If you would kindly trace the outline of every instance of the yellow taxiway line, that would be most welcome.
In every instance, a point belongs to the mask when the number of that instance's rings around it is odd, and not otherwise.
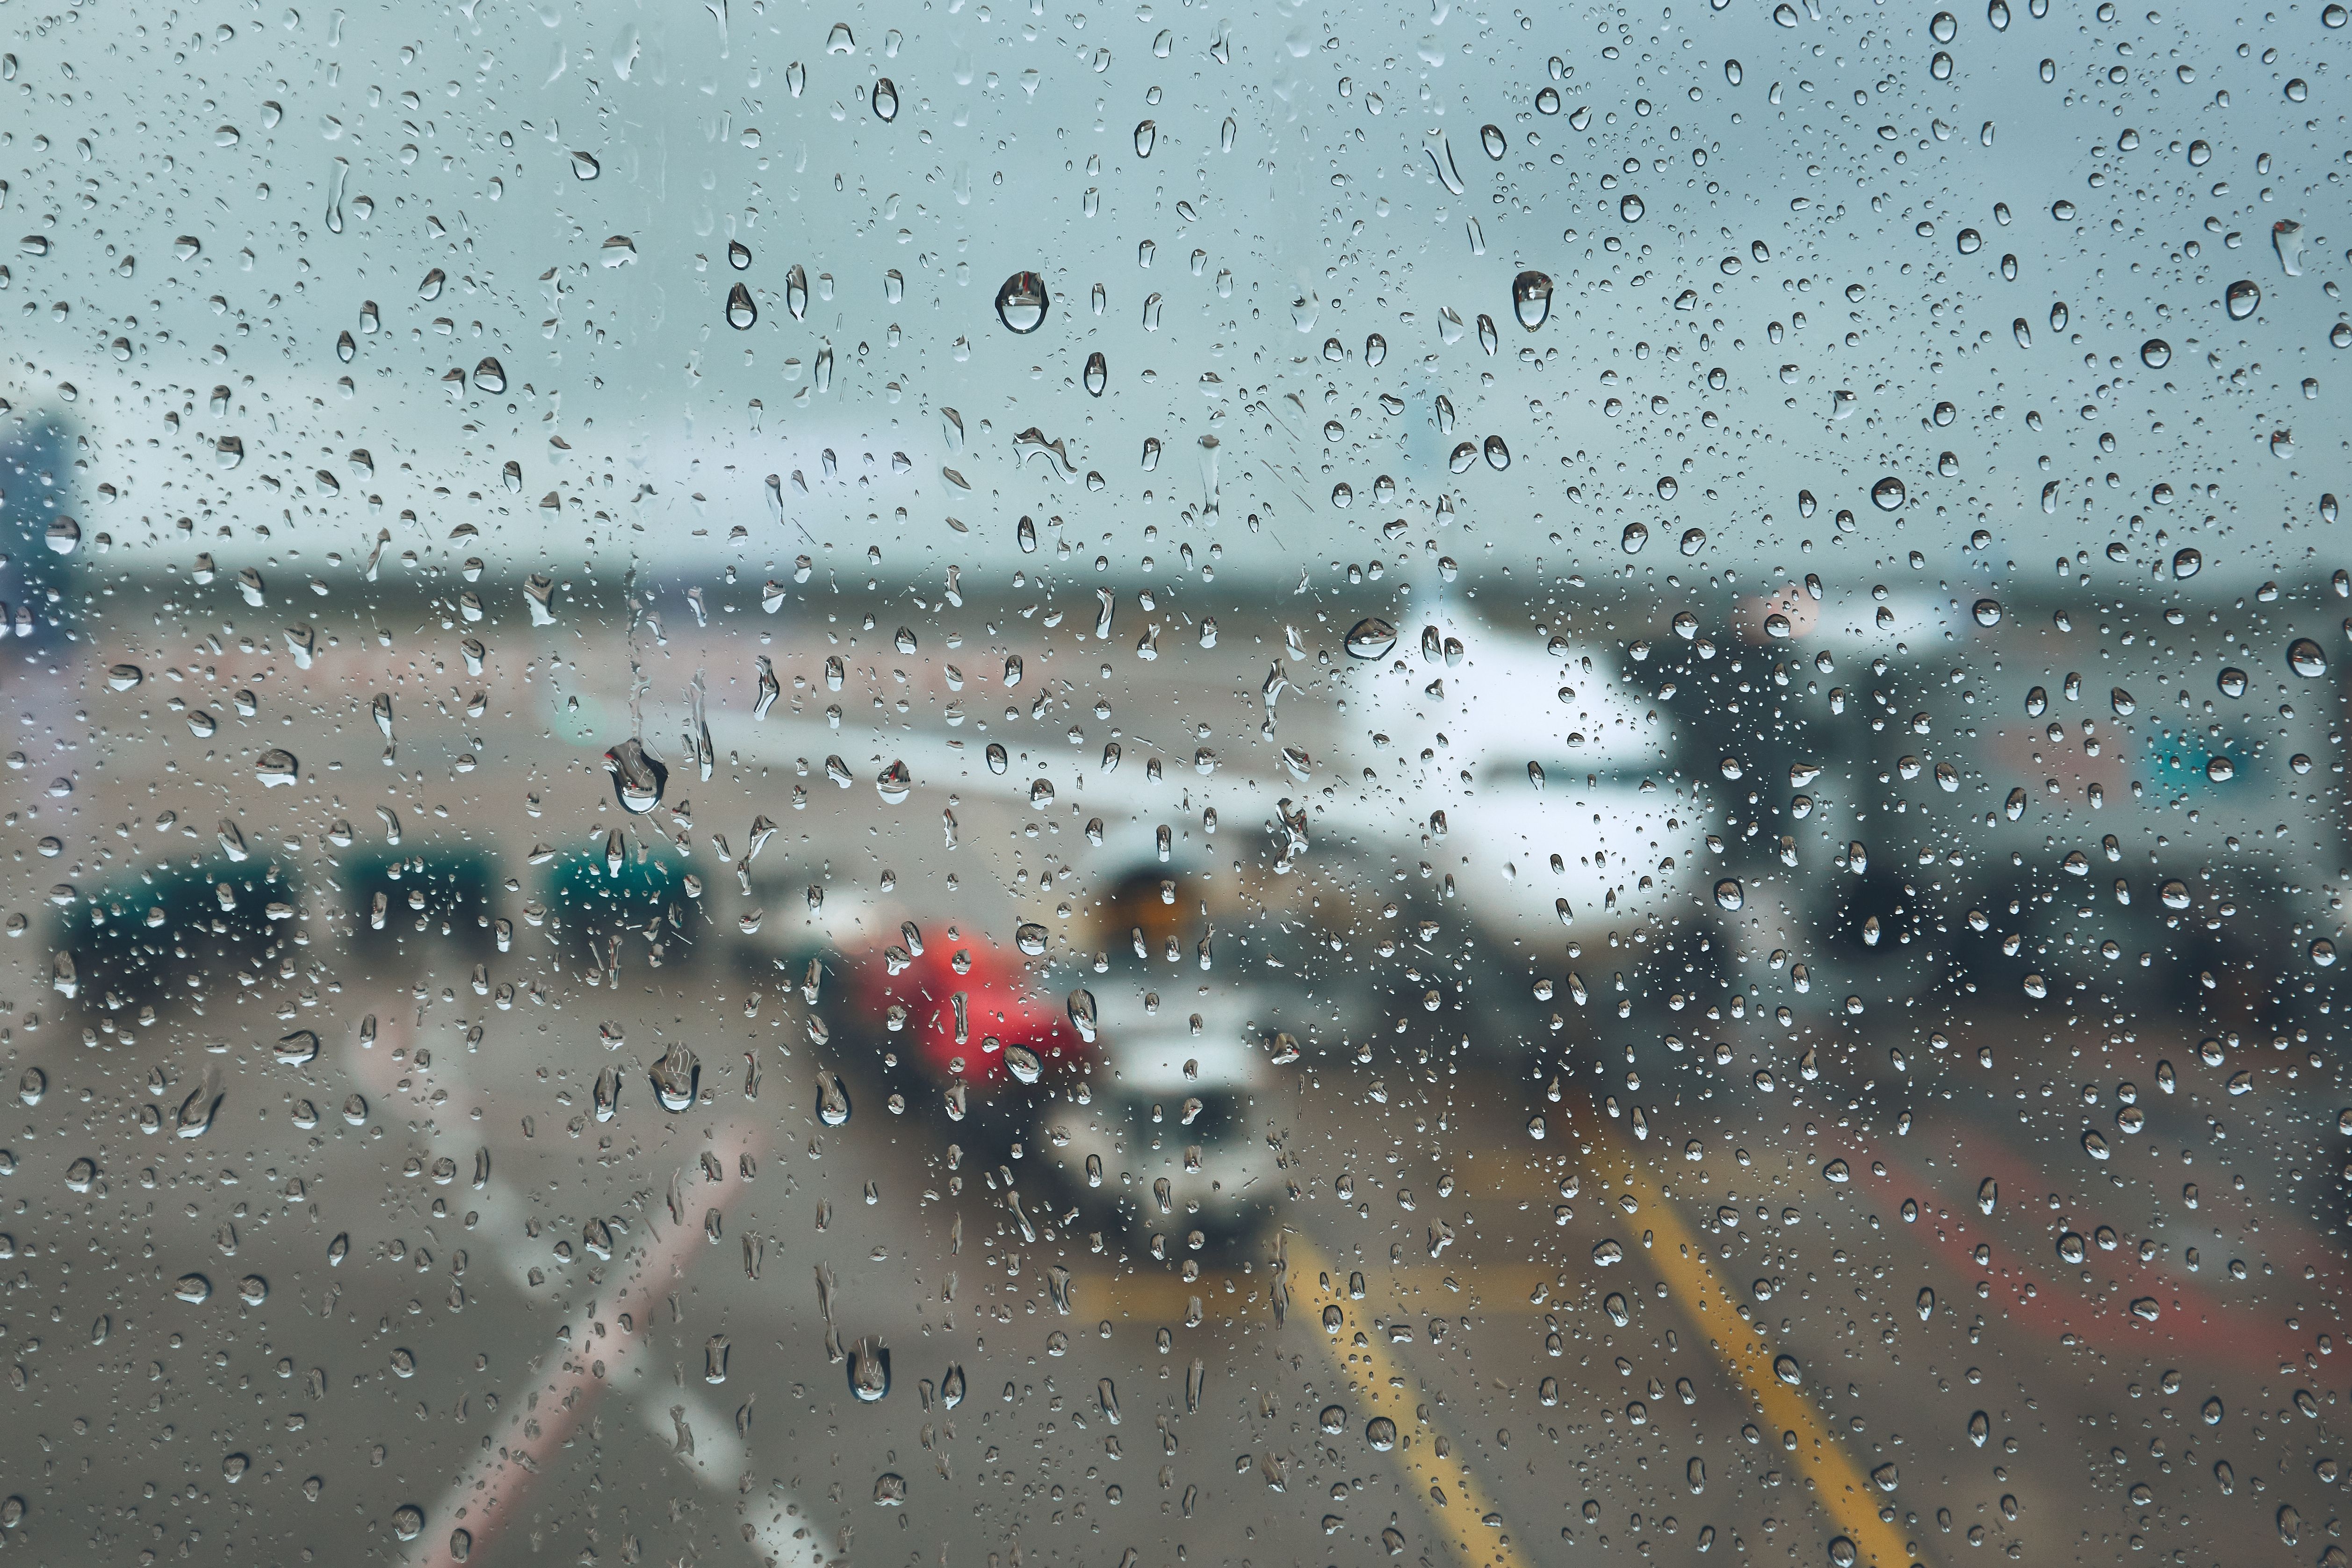
[[[1346,1322],[1339,1334],[1322,1329],[1319,1306],[1309,1309],[1318,1318],[1306,1325],[1339,1375],[1354,1374],[1363,1381],[1370,1414],[1387,1415],[1397,1426],[1396,1446],[1388,1456],[1409,1479],[1433,1530],[1444,1538],[1463,1568],[1534,1568],[1470,1466],[1453,1455],[1454,1436],[1441,1429],[1422,1405],[1406,1413],[1411,1394],[1398,1394],[1390,1387],[1392,1380],[1409,1388],[1417,1381],[1388,1351],[1384,1335],[1373,1333],[1351,1302],[1340,1300]],[[1286,1240],[1292,1279],[1332,1275],[1332,1264],[1302,1235],[1294,1231]],[[1364,1345],[1354,1343],[1354,1331],[1363,1330]],[[1356,1368],[1347,1364],[1350,1353],[1362,1359]],[[1296,1291],[1294,1306],[1309,1293]]]
[[[1772,1368],[1777,1355],[1734,1310],[1735,1293],[1707,1260],[1705,1245],[1626,1144],[1604,1127],[1595,1141],[1595,1158],[1604,1158],[1615,1168],[1608,1173],[1634,1193],[1643,1214],[1650,1216],[1645,1247],[1671,1291],[1706,1337],[1709,1351],[1751,1395],[1769,1425],[1797,1434],[1796,1462],[1813,1482],[1815,1495],[1839,1532],[1854,1543],[1860,1562],[1882,1568],[1901,1568],[1914,1562],[1900,1527],[1882,1520],[1866,1477],[1797,1387],[1783,1382]]]
[[[1605,1125],[1596,1131],[1594,1159],[1639,1202],[1648,1227],[1643,1244],[1717,1363],[1748,1394],[1770,1426],[1798,1436],[1794,1461],[1807,1475],[1834,1531],[1854,1543],[1858,1561],[1874,1568],[1906,1568],[1915,1563],[1901,1528],[1879,1517],[1879,1504],[1865,1476],[1801,1392],[1774,1373],[1776,1353],[1734,1310],[1736,1290],[1717,1274],[1701,1240],[1622,1138]],[[1465,1568],[1533,1568],[1468,1465],[1438,1455],[1453,1447],[1453,1436],[1423,1416],[1417,1405],[1412,1421],[1382,1409],[1398,1426],[1398,1445],[1390,1457],[1414,1483],[1429,1519]],[[1293,1306],[1317,1316],[1307,1327],[1339,1373],[1360,1376],[1374,1405],[1380,1405],[1392,1378],[1417,1383],[1348,1300],[1339,1302],[1347,1319],[1340,1335],[1321,1331],[1321,1303],[1307,1306],[1311,1291],[1294,1289]],[[1197,1296],[1213,1311],[1220,1294],[1158,1273],[1080,1276],[1078,1291],[1138,1312],[1173,1313]],[[1289,1279],[1338,1276],[1329,1261],[1299,1232],[1288,1235]],[[1528,1293],[1504,1289],[1494,1310],[1511,1311]],[[1500,1279],[1476,1269],[1475,1281],[1491,1298]],[[1367,1347],[1351,1342],[1358,1329],[1364,1330]],[[1350,1352],[1364,1358],[1356,1369],[1346,1363]],[[1541,1285],[1547,1276],[1532,1270],[1527,1278]]]

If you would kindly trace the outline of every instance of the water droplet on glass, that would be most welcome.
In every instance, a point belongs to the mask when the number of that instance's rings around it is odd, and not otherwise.
[[[1744,905],[1744,888],[1738,879],[1724,879],[1715,883],[1714,895],[1717,906],[1727,910],[1737,910]]]
[[[2142,344],[2139,353],[2143,363],[2150,369],[2160,369],[2168,364],[2173,350],[2168,342],[2160,338],[2150,338]]]
[[[877,1340],[870,1337],[860,1337],[850,1349],[847,1359],[846,1378],[853,1395],[860,1403],[876,1403],[886,1397],[891,1387],[890,1352]],[[951,1368],[950,1374],[956,1390],[956,1398],[949,1401],[950,1406],[961,1398],[961,1368]]]
[[[2000,601],[1990,598],[1977,600],[1972,607],[1972,616],[1980,626],[1991,627],[2000,624],[2004,614]]]
[[[1132,141],[1136,155],[1139,158],[1149,158],[1156,142],[1156,121],[1147,119],[1139,122],[1134,130]]]
[[[820,1121],[825,1125],[837,1127],[845,1124],[852,1113],[851,1100],[844,1081],[837,1073],[821,1069],[817,1076],[817,1108]]]
[[[2282,219],[2273,223],[2272,232],[2273,247],[2286,276],[2298,277],[2302,275],[2302,258],[2305,247],[2304,231],[2301,224],[2292,219]]]
[[[1349,657],[1369,660],[1381,658],[1393,649],[1398,640],[1396,629],[1391,623],[1378,616],[1368,616],[1356,623],[1346,635],[1345,648]]]
[[[725,317],[730,326],[740,331],[748,330],[756,323],[758,316],[757,307],[746,285],[739,280],[730,287],[725,304]]]
[[[2230,319],[2235,321],[2244,320],[2252,315],[2261,304],[2262,295],[2259,287],[2250,279],[2240,279],[2230,284],[2225,292],[2225,309]]]
[[[1512,284],[1513,314],[1526,330],[1533,331],[1544,325],[1549,312],[1553,289],[1552,280],[1543,272],[1530,269],[1518,272]]]
[[[1035,272],[1021,271],[1009,276],[995,295],[995,309],[1003,325],[1017,334],[1029,334],[1042,325],[1047,314],[1049,298],[1044,280]]]
[[[682,1042],[673,1042],[647,1071],[657,1100],[665,1109],[674,1112],[685,1111],[694,1106],[698,1089],[699,1068],[698,1055]]]
[[[601,173],[601,164],[594,156],[585,151],[572,151],[570,154],[572,168],[576,179],[584,182],[595,180]]]
[[[661,803],[667,775],[667,766],[646,752],[641,742],[634,738],[620,742],[605,753],[604,763],[614,781],[616,796],[625,810],[642,816]]]
[[[876,118],[887,123],[894,121],[898,111],[899,102],[894,83],[888,77],[880,77],[874,83],[871,95],[871,106]]]
[[[1907,493],[1901,479],[1890,475],[1883,478],[1873,486],[1870,497],[1880,510],[1891,512],[1900,510],[1906,503]]]
[[[1645,210],[1644,205],[1638,195],[1629,194],[1621,198],[1620,206],[1621,216],[1625,223],[1632,224],[1637,222],[1643,216]]]
[[[1377,1451],[1387,1452],[1395,1447],[1398,1434],[1395,1421],[1385,1415],[1373,1417],[1367,1423],[1365,1434],[1368,1444]]]

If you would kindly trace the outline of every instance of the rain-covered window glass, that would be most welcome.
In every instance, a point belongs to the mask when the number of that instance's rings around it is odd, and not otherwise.
[[[1552,1568],[1573,1562],[1950,1568],[1983,1560],[2344,1567],[2352,1106],[2338,1008],[2346,890],[2351,206],[2345,5],[1695,0],[1617,5],[601,0],[339,5],[318,0],[10,0],[0,7],[0,1562],[735,1563],[750,1568]]]

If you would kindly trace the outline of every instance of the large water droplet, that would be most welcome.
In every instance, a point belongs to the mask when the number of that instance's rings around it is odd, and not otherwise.
[[[2287,277],[2298,277],[2302,275],[2301,260],[2305,246],[2302,224],[2289,219],[2282,219],[2273,224],[2272,232],[2274,250]]]
[[[862,1403],[877,1403],[889,1393],[891,1380],[889,1351],[871,1337],[861,1337],[850,1349],[846,1372],[848,1385],[856,1399]],[[961,1370],[950,1368],[950,1376],[956,1382],[957,1398],[961,1398]]]
[[[1034,331],[1045,320],[1049,304],[1049,296],[1043,279],[1036,273],[1025,270],[1013,273],[997,290],[994,302],[999,318],[1008,329],[1019,335]]]
[[[1871,496],[1874,502],[1880,510],[1891,512],[1900,510],[1906,500],[1907,491],[1899,478],[1890,475],[1877,481],[1872,488]]]
[[[614,777],[617,798],[624,808],[634,814],[646,814],[661,802],[667,776],[666,766],[645,751],[641,741],[632,738],[617,744],[605,753],[605,766]]]
[[[1360,620],[1350,628],[1345,638],[1345,647],[1349,655],[1359,659],[1376,659],[1385,657],[1396,645],[1398,634],[1391,623],[1378,616],[1369,616]]]
[[[1620,210],[1622,220],[1629,224],[1637,222],[1644,216],[1645,207],[1639,195],[1629,194],[1621,198]]]
[[[817,1077],[817,1107],[820,1120],[824,1125],[836,1127],[845,1124],[850,1118],[852,1111],[851,1100],[844,1082],[837,1073],[821,1070]]]
[[[570,154],[572,171],[576,179],[584,182],[596,180],[601,173],[601,164],[593,155],[583,151],[572,151]]]
[[[2161,369],[2168,363],[2172,354],[2172,348],[2166,340],[2159,338],[2151,338],[2144,342],[2139,352],[2143,363],[2150,369]]]
[[[2225,293],[2225,308],[2229,318],[2234,321],[2247,319],[2259,308],[2262,299],[2260,288],[2251,279],[2241,279],[2229,284]]]
[[[1513,312],[1524,329],[1533,331],[1542,326],[1549,314],[1553,287],[1551,279],[1542,271],[1528,269],[1518,273],[1512,284]]]
[[[1717,882],[1714,889],[1714,897],[1719,907],[1727,910],[1737,910],[1744,905],[1744,888],[1738,879],[1727,878]]]
[[[886,123],[894,121],[898,111],[899,102],[895,85],[888,77],[877,78],[872,89],[871,105],[876,117]]]
[[[1386,1416],[1374,1416],[1366,1424],[1366,1441],[1377,1451],[1386,1452],[1394,1448],[1397,1438],[1397,1428],[1393,1420]]]
[[[730,326],[740,331],[748,330],[756,323],[758,316],[757,307],[746,285],[739,280],[730,287],[725,304],[725,317]]]
[[[1977,601],[1972,608],[1973,617],[1979,626],[1989,627],[1997,626],[2002,618],[2003,613],[2002,607],[1999,601],[1991,598],[1984,598]]]
[[[691,1108],[696,1100],[698,1089],[699,1067],[696,1054],[682,1042],[673,1042],[649,1069],[649,1077],[657,1098],[665,1109],[674,1112],[680,1112]]]
[[[1133,145],[1138,158],[1149,158],[1156,142],[1156,122],[1149,118],[1139,122],[1133,133]]]
[[[2297,638],[2291,644],[2287,656],[2289,665],[2297,675],[2308,679],[2315,679],[2325,675],[2327,669],[2327,659],[2319,644],[2311,638]]]

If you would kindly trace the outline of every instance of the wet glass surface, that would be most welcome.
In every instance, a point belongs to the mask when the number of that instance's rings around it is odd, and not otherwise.
[[[38,6],[0,6],[0,644],[7,847],[0,1047],[20,1113],[0,1131],[0,1552],[40,1562],[324,1561],[1532,1567],[1587,1558],[1957,1568],[1973,1556],[2342,1567],[2344,1231],[2352,1137],[2337,1021],[2352,552],[2344,528],[2344,5],[2156,9],[2012,0],[1948,12],[1819,0],[1610,8],[856,5]]]

